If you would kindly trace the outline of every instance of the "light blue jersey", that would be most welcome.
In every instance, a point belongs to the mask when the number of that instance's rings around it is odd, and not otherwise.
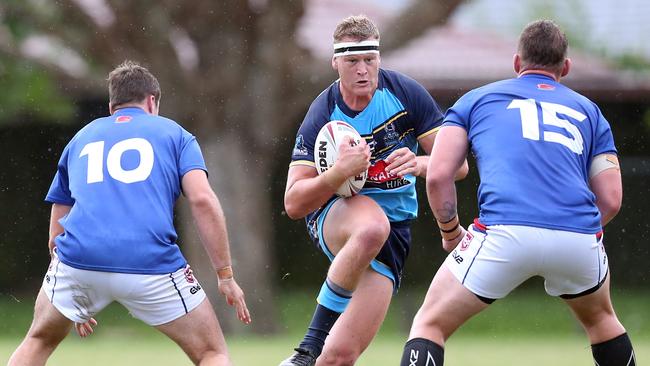
[[[418,210],[414,176],[408,175],[402,178],[385,172],[386,163],[384,159],[397,149],[407,147],[417,155],[418,139],[435,132],[442,123],[442,113],[430,94],[420,85],[412,79],[397,72],[380,69],[379,74],[378,86],[368,106],[361,111],[353,111],[344,103],[339,87],[338,81],[332,84],[314,100],[299,129],[292,155],[292,165],[303,165],[314,166],[314,145],[316,137],[323,125],[332,120],[344,121],[354,127],[370,146],[372,151],[371,162],[366,183],[360,193],[374,199],[382,208],[391,222],[398,222],[416,218]]]
[[[172,273],[187,264],[176,243],[177,235],[173,225],[173,206],[181,191],[181,180],[184,174],[195,169],[207,171],[198,143],[193,136],[172,120],[148,114],[140,108],[123,108],[111,116],[94,120],[76,134],[63,151],[56,174],[46,198],[47,202],[72,206],[70,213],[60,220],[65,231],[56,238],[57,253],[61,261],[68,265],[79,269],[126,273],[151,274]]]
[[[480,211],[479,220],[486,225],[506,224],[530,226],[592,234],[601,230],[600,214],[595,202],[595,197],[589,188],[588,173],[593,157],[600,154],[616,152],[609,124],[595,104],[586,98],[548,77],[540,74],[528,74],[515,79],[500,81],[468,92],[447,111],[444,124],[463,127],[467,131],[471,149],[476,158],[481,182],[478,193]]]

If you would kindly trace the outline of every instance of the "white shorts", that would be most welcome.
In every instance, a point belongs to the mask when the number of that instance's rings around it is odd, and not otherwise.
[[[83,270],[71,267],[61,262],[55,254],[51,262],[43,282],[43,288],[51,303],[66,317],[75,322],[82,323],[87,321],[115,300],[123,305],[133,316],[152,326],[164,324],[179,318],[197,307],[206,297],[202,288],[193,275],[189,265],[173,273],[156,275],[130,274]]]
[[[466,235],[456,248],[449,254],[444,263],[454,275],[465,287],[485,301],[502,298],[526,280],[534,276],[542,276],[545,280],[545,289],[549,295],[570,298],[586,295],[597,290],[603,283],[608,271],[608,262],[601,235],[579,233],[524,226],[508,225],[493,225],[484,230],[474,224],[469,227]]]

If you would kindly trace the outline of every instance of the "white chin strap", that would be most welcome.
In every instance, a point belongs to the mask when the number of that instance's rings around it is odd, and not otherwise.
[[[359,42],[346,42],[336,43],[333,45],[334,51],[334,57],[352,55],[362,54],[373,53],[379,54],[379,40],[366,40]]]

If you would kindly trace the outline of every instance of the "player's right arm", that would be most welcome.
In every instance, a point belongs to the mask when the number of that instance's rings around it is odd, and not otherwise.
[[[358,175],[367,170],[370,165],[370,149],[363,139],[359,145],[350,146],[351,138],[347,136],[340,142],[338,159],[332,167],[319,176],[314,166],[304,165],[293,165],[289,168],[284,200],[285,210],[290,218],[299,219],[322,206],[348,178]]]
[[[62,204],[54,203],[51,209],[51,213],[49,229],[49,237],[48,244],[49,252],[52,257],[53,251],[56,245],[55,242],[56,237],[63,233],[64,229],[59,220],[65,216],[69,213],[72,207],[67,205]]]

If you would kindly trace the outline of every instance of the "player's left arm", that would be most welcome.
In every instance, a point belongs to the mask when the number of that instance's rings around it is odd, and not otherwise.
[[[50,256],[53,256],[53,251],[56,246],[55,241],[56,237],[63,233],[64,229],[59,220],[61,219],[69,213],[72,207],[64,204],[54,203],[52,205],[51,212],[49,228],[49,236],[48,245]]]
[[[589,172],[590,178],[589,183],[592,191],[596,197],[596,203],[601,215],[601,226],[605,226],[610,221],[614,218],[621,208],[622,198],[622,185],[620,167],[617,156],[611,153],[596,155],[592,160]]]
[[[210,186],[205,171],[197,168],[184,174],[182,178],[182,185],[183,191],[189,202],[194,220],[197,227],[200,239],[211,261],[218,278],[218,289],[226,298],[228,304],[235,307],[239,319],[245,323],[251,323],[251,317],[244,300],[244,294],[234,278],[230,253],[225,216],[219,201],[216,195]]]
[[[390,154],[385,161],[388,163],[387,169],[390,173],[402,176],[410,174],[424,178],[426,177],[429,163],[429,158],[437,136],[438,131],[436,131],[421,138],[417,141],[425,153],[424,155],[415,155],[411,150],[406,147],[398,149]],[[469,169],[467,161],[465,158],[463,163],[456,173],[455,180],[460,180],[466,177]]]
[[[443,248],[447,251],[451,251],[460,241],[464,235],[465,231],[459,222],[457,212],[457,195],[454,181],[457,173],[466,162],[468,147],[467,133],[464,128],[457,126],[445,126],[439,131],[429,159],[426,177],[426,185],[429,204],[441,230]]]

